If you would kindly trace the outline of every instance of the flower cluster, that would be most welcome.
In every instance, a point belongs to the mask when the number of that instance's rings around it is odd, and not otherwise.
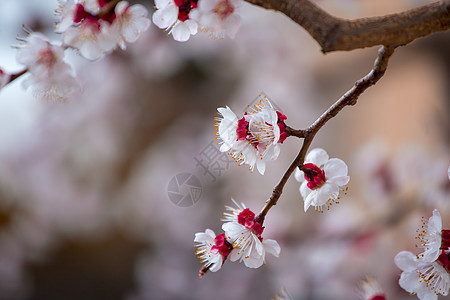
[[[225,212],[223,221],[226,222],[222,226],[223,233],[216,236],[212,230],[208,229],[203,233],[196,233],[194,241],[199,244],[196,244],[197,250],[196,254],[204,265],[200,273],[202,277],[207,270],[214,272],[218,271],[221,267],[224,261],[229,257],[232,262],[236,261],[243,262],[248,268],[259,268],[264,264],[266,252],[278,257],[280,252],[280,247],[275,240],[267,239],[263,239],[262,235],[264,228],[259,220],[255,219],[255,214],[242,203],[238,204],[232,199],[237,208],[226,206],[227,212]]]
[[[327,205],[327,209],[333,203],[338,203],[340,191],[345,191],[348,189],[343,187],[348,184],[351,177],[347,176],[348,170],[347,166],[344,161],[337,158],[330,158],[325,150],[317,148],[310,151],[305,158],[305,161],[302,170],[296,168],[295,176],[296,180],[302,183],[299,189],[304,201],[304,210],[307,211],[310,206],[314,206],[316,211],[323,212],[323,206]]]
[[[64,101],[74,92],[80,89],[79,84],[70,65],[64,62],[64,48],[59,44],[49,42],[41,33],[29,33],[27,37],[20,39],[23,43],[17,46],[18,49],[16,58],[18,62],[26,66],[29,76],[23,82],[25,87],[32,86],[34,94],[47,100]]]
[[[403,271],[400,278],[399,283],[401,287],[410,293],[417,294],[418,298],[422,300],[426,299],[435,300],[441,295],[448,295],[450,287],[450,230],[446,229],[442,230],[442,221],[438,210],[434,210],[433,215],[428,221],[424,220],[418,236],[419,243],[417,246],[425,250],[420,255],[415,255],[408,251],[403,251],[397,254],[395,258],[396,265]]]
[[[225,108],[218,108],[221,117],[215,119],[219,122],[215,124],[217,128],[216,137],[222,139],[222,144],[220,148],[220,152],[228,152],[239,165],[244,164],[249,165],[249,169],[253,172],[255,165],[261,174],[265,174],[265,162],[277,159],[280,153],[280,143],[283,143],[287,136],[285,121],[288,118],[280,112],[275,110],[268,99],[264,98],[255,104],[249,112],[244,115],[242,119],[238,119],[236,115],[228,106]]]
[[[241,23],[241,19],[235,11],[242,5],[242,0],[155,0],[155,4],[157,9],[152,18],[154,23],[160,28],[168,30],[168,34],[172,34],[173,38],[177,41],[183,42],[188,40],[191,35],[195,35],[199,30],[209,32],[214,38],[224,38],[225,34],[233,39]]]
[[[130,6],[127,1],[121,1],[113,9],[108,6],[109,0],[68,0],[60,5],[56,13],[59,17],[59,21],[56,26],[55,31],[64,34],[63,41],[67,45],[77,49],[82,56],[90,60],[95,60],[110,52],[119,46],[123,49],[127,48],[125,42],[135,42],[141,33],[148,29],[151,21],[146,17],[148,12],[145,7],[139,4]]]

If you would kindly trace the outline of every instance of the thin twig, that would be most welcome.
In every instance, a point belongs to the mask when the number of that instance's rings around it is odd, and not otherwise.
[[[302,166],[307,152],[316,134],[330,119],[334,117],[346,106],[355,105],[359,96],[369,87],[375,84],[385,73],[389,59],[397,46],[383,46],[378,50],[378,55],[375,61],[373,69],[365,76],[356,82],[354,86],[348,91],[315,121],[307,130],[301,131],[304,135],[304,140],[300,151],[283,176],[278,184],[274,189],[269,199],[257,218],[257,221],[262,224],[266,215],[271,208],[276,205],[283,191],[285,184],[296,168]]]
[[[450,30],[450,0],[436,2],[403,12],[384,16],[348,20],[332,16],[309,0],[245,0],[248,2],[269,9],[280,11],[304,28],[320,45],[324,53],[340,50],[350,50],[379,45],[404,45],[418,38],[426,36],[436,32]]]

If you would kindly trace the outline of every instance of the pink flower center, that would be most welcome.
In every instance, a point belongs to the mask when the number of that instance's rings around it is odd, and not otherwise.
[[[50,47],[50,45],[47,45],[49,46],[45,48],[40,51],[38,55],[37,62],[44,65],[47,69],[49,69],[53,67],[57,62],[58,61],[54,53]]]
[[[310,163],[304,165],[305,170],[303,170],[304,172],[304,178],[308,181],[307,186],[312,190],[316,189],[322,186],[326,181],[325,172],[318,167],[314,164]]]
[[[179,8],[178,19],[183,22],[189,19],[189,14],[192,9],[197,8],[197,4],[198,0],[174,0],[175,5]]]
[[[437,264],[438,263],[444,267],[447,271],[448,272],[450,272],[450,252],[448,253],[444,252],[446,251],[441,251],[441,253],[438,258],[437,260]]]
[[[218,3],[213,10],[213,11],[222,21],[228,17],[229,15],[233,13],[234,9],[229,0],[223,0]]]
[[[368,300],[386,300],[386,297],[383,295],[376,295],[372,297]]]
[[[255,215],[252,211],[247,208],[246,207],[238,216],[238,223],[244,226],[248,229],[251,230],[262,242],[262,238],[261,235],[264,229],[261,224],[255,221]]]
[[[75,9],[74,20],[73,18],[74,23],[78,23],[80,22],[88,16],[89,16],[89,13],[85,11],[84,6],[81,4],[77,4]]]
[[[245,120],[245,117],[241,118],[243,119],[238,120],[238,126],[236,130],[237,136],[237,140],[245,140],[249,134],[250,134],[248,128],[249,124],[250,123]]]
[[[216,236],[214,242],[215,240],[215,245],[211,247],[211,248],[210,252],[214,254],[220,253],[221,254],[223,259],[225,260],[226,258],[232,250],[233,248],[231,244],[226,240],[225,235],[224,233],[223,233]]]
[[[285,115],[278,111],[276,111],[278,117],[278,121],[277,125],[279,126],[280,130],[280,137],[278,141],[278,143],[283,143],[287,137],[286,128],[286,126],[284,122],[287,118]]]
[[[446,250],[450,250],[450,230],[446,229],[443,229],[441,235],[441,248],[439,249]]]

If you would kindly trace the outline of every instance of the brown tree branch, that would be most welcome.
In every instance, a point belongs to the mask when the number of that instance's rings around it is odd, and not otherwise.
[[[304,28],[320,45],[324,53],[340,50],[350,50],[378,45],[404,45],[418,38],[426,36],[436,32],[450,30],[450,1],[446,0],[426,5],[400,13],[377,17],[348,20],[335,17],[324,11],[309,0],[245,0],[248,2],[269,9],[280,11]]]
[[[307,129],[298,131],[305,135],[302,147],[299,153],[287,170],[276,187],[274,189],[271,196],[257,218],[257,221],[262,224],[267,213],[277,202],[281,195],[285,184],[296,168],[302,166],[307,152],[315,135],[330,119],[334,117],[346,106],[355,105],[359,96],[368,88],[376,83],[385,73],[389,59],[394,52],[396,46],[383,46],[378,50],[378,55],[375,61],[373,69],[365,76],[356,82],[354,86],[348,91],[328,109]]]

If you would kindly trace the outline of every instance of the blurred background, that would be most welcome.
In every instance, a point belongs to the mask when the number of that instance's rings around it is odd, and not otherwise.
[[[390,299],[415,299],[398,286],[399,270],[393,262],[394,255],[403,249],[419,253],[414,238],[422,217],[429,218],[434,208],[440,209],[445,228],[450,228],[450,188],[447,170],[450,164],[450,100],[450,33],[440,33],[414,42],[396,51],[383,78],[360,97],[356,106],[346,108],[319,132],[311,146],[325,148],[330,156],[340,158],[347,162],[351,179],[348,193],[337,206],[322,214],[312,211],[304,212],[298,183],[291,177],[278,204],[266,217],[264,237],[277,240],[281,247],[281,258],[267,257],[267,265],[255,270],[227,261],[221,270],[199,279],[197,275],[201,265],[194,253],[194,233],[210,228],[219,233],[224,205],[231,205],[230,197],[243,202],[255,212],[259,211],[301,146],[301,140],[290,138],[284,143],[278,160],[267,164],[266,175],[252,173],[215,153],[214,122],[217,107],[228,106],[239,115],[263,91],[288,118],[286,124],[300,129],[308,126],[373,66],[377,47],[323,55],[317,43],[300,27],[283,15],[246,4],[241,9],[243,24],[235,39],[214,40],[200,33],[185,43],[178,43],[153,25],[136,43],[92,63],[67,50],[68,60],[74,65],[84,90],[67,103],[51,103],[35,98],[21,86],[21,78],[0,91],[0,299],[126,299],[270,299],[284,286],[293,299],[358,299],[357,282],[369,274],[375,276]],[[53,32],[55,0],[1,0],[0,5],[0,66],[10,72],[22,69],[15,61],[16,35],[23,36],[22,23],[54,40],[61,38]],[[392,13],[433,2],[414,0],[388,1],[354,0],[321,0],[316,3],[332,14],[348,19]],[[152,11],[153,1],[143,3]]]

